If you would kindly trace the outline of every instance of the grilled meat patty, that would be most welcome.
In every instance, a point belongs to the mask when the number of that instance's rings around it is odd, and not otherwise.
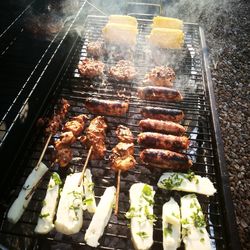
[[[165,66],[158,66],[154,68],[145,76],[145,77],[147,81],[149,81],[155,85],[158,86],[172,87],[173,86],[173,82],[175,79],[175,73],[173,69],[169,67]]]
[[[78,70],[80,74],[81,75],[87,78],[91,78],[98,77],[103,75],[104,68],[105,64],[100,61],[92,59],[87,58],[83,60],[78,64]]]
[[[116,80],[119,81],[130,81],[134,79],[136,75],[136,71],[134,67],[133,63],[127,60],[120,60],[116,65],[111,67],[109,71],[109,74],[111,78]]]

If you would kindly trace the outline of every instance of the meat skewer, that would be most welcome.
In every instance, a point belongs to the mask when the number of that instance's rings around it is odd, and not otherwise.
[[[88,145],[93,147],[92,152],[91,158],[94,159],[102,159],[104,156],[106,152],[106,147],[105,142],[107,125],[103,116],[98,116],[91,121],[89,126],[86,131],[86,137],[87,143]]]
[[[93,157],[91,158],[98,159],[103,158],[106,151],[106,149],[105,142],[107,125],[104,119],[104,117],[100,116],[95,117],[90,123],[89,127],[87,128],[86,135],[86,140],[87,142],[90,146],[86,160],[83,168],[81,174],[78,184],[78,186],[82,184],[81,183],[83,179],[85,171],[86,171],[87,165],[91,156]]]
[[[116,100],[116,101],[98,99],[96,98],[88,98],[85,103],[86,108],[92,113],[95,114],[99,114],[117,116],[121,116],[127,113],[128,112],[129,104],[129,103],[124,101],[120,101]]]
[[[60,108],[56,115],[51,119],[47,128],[46,127],[46,132],[50,134],[49,135],[47,139],[44,147],[38,161],[36,166],[35,169],[37,169],[41,162],[43,158],[49,143],[54,133],[55,135],[60,126],[61,122],[61,120],[65,118],[66,113],[67,113],[70,106],[70,105],[67,100],[62,98],[60,101]]]
[[[141,109],[141,113],[144,118],[148,118],[160,120],[176,122],[180,122],[184,118],[184,114],[182,110],[174,109],[165,109],[165,108],[146,106],[148,107],[144,107]]]
[[[78,184],[78,186],[80,186],[82,182],[84,176],[85,170],[86,172],[87,165],[89,161],[89,159],[91,155],[93,147],[94,146],[91,146],[88,152],[87,158],[86,158],[83,169],[82,170],[80,178]]]
[[[115,215],[117,215],[118,214],[119,204],[120,182],[121,174],[122,171],[126,171],[134,167],[136,163],[136,162],[133,156],[134,152],[134,143],[133,145],[134,138],[129,128],[122,125],[117,126],[116,134],[117,136],[120,141],[112,150],[112,155],[110,156],[111,162],[111,167],[114,171],[118,171],[117,180],[116,198],[115,209]]]

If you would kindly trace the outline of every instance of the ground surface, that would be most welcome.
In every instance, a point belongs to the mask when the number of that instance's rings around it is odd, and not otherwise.
[[[180,1],[175,5],[179,10],[184,20],[197,21],[204,27],[206,34],[207,42],[209,49],[213,81],[215,88],[215,92],[220,123],[224,144],[226,163],[229,173],[231,189],[235,210],[237,222],[242,249],[246,250],[250,250],[250,148],[248,144],[250,137],[250,89],[249,72],[250,58],[249,54],[250,44],[250,3],[248,0],[220,1],[194,1],[190,3],[192,1]]]

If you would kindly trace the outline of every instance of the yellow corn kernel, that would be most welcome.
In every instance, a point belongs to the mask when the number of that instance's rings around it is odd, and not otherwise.
[[[109,23],[116,23],[130,25],[137,27],[137,21],[135,17],[128,16],[124,15],[110,15],[109,18]]]
[[[158,17],[154,17],[153,21],[152,28],[165,28],[178,29],[183,30],[183,21],[179,19],[175,18],[171,18],[167,17],[157,16]]]
[[[183,31],[177,29],[161,28],[153,28],[151,31],[149,38],[149,43],[154,46],[162,48],[165,48],[178,49],[182,47],[184,43],[184,35]]]
[[[115,44],[130,45],[135,45],[136,43],[136,37],[138,32],[136,27],[134,26],[122,24],[112,23],[107,23],[105,27],[104,27],[102,31],[103,33],[104,39],[108,42]]]

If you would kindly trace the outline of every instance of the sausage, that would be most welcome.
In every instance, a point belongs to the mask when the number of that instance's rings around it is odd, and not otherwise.
[[[139,125],[143,131],[152,131],[165,133],[177,135],[181,135],[185,133],[186,132],[186,128],[181,125],[180,124],[169,121],[165,121],[152,119],[144,119],[139,122]]]
[[[141,113],[144,118],[150,118],[160,120],[164,120],[176,122],[180,122],[184,118],[184,114],[183,111],[176,109],[167,109],[158,107],[154,107],[148,106],[149,107],[144,107],[141,109]]]
[[[150,132],[143,132],[138,135],[138,143],[145,146],[146,147],[165,149],[177,151],[181,150],[186,149],[189,147],[189,143],[190,143],[188,138],[184,136],[165,135],[165,134]]]
[[[176,90],[171,88],[155,86],[148,86],[146,87],[142,87],[138,88],[138,95],[140,99],[148,100],[153,101],[176,101],[174,102],[182,101],[183,99],[183,98],[179,91]]]
[[[155,149],[147,148],[149,149],[144,149],[140,154],[140,159],[141,159],[143,163],[148,164],[152,166],[166,169],[179,170],[184,170],[189,169],[192,165],[192,161],[185,155],[175,152],[167,150],[159,149]]]
[[[128,112],[129,103],[124,101],[102,100],[103,99],[92,98],[88,98],[85,103],[87,109],[92,113],[97,114],[110,115],[117,116],[121,116]]]

